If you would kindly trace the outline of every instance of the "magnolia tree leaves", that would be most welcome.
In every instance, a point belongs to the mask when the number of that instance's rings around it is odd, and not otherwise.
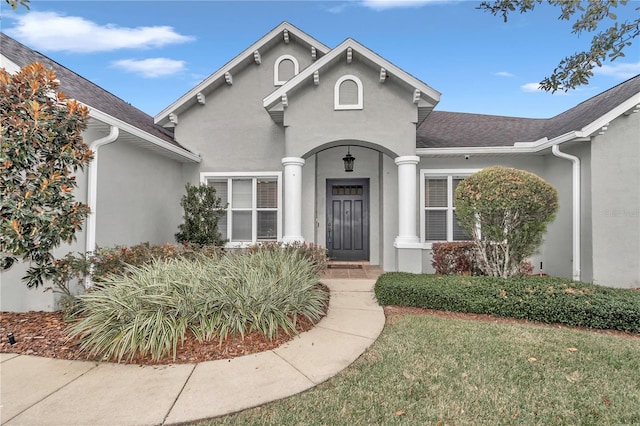
[[[37,287],[55,272],[54,259],[51,251],[61,243],[73,241],[89,212],[88,206],[75,200],[73,192],[77,185],[75,173],[89,164],[93,154],[83,140],[82,133],[86,126],[88,109],[57,90],[59,86],[55,72],[39,63],[32,63],[22,68],[18,73],[12,75],[0,68],[0,99],[2,143],[0,153],[0,262],[4,270],[20,259],[31,264],[24,279],[29,287]]]

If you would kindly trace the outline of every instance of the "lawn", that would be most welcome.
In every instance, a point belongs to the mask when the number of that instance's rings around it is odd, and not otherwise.
[[[199,423],[199,426],[226,425],[387,425],[392,424],[471,425],[522,424],[640,424],[640,338],[608,335],[591,332],[530,325],[497,323],[419,315],[391,316],[381,336],[363,356],[338,376],[305,393],[240,413]]]

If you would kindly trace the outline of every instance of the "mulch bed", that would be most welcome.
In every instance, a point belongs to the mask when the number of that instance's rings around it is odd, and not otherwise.
[[[93,360],[80,351],[78,340],[69,340],[64,333],[66,325],[61,312],[47,312],[34,311],[23,313],[4,312],[0,313],[0,352],[73,360]],[[216,341],[200,343],[191,335],[187,335],[184,344],[178,347],[176,359],[169,355],[157,361],[153,361],[149,358],[137,357],[131,360],[123,360],[122,363],[145,365],[192,363],[223,359],[228,359],[260,352],[271,350],[291,340],[294,336],[280,333],[276,339],[270,340],[258,332],[252,332],[243,338],[237,337],[230,338],[220,344]],[[535,323],[530,321],[496,317],[488,315],[440,311],[410,307],[386,306],[384,309],[387,321],[392,321],[400,315],[431,315],[445,318],[517,324],[526,324],[553,328],[576,329],[596,333],[631,338],[640,338],[640,335],[613,330],[598,330],[554,324]],[[301,333],[311,329],[316,325],[304,317],[298,320],[297,332]],[[7,335],[12,332],[16,342],[13,346],[8,342]]]
[[[0,353],[13,353],[71,360],[95,360],[80,351],[80,344],[78,340],[69,340],[64,332],[67,325],[61,312],[50,312],[33,311],[22,313],[1,312],[0,317]],[[280,332],[277,338],[270,340],[260,332],[253,332],[242,337],[231,337],[221,344],[217,341],[199,343],[192,334],[188,333],[183,345],[178,345],[176,360],[170,355],[156,361],[138,356],[129,361],[124,359],[120,362],[143,365],[150,365],[192,363],[223,359],[228,359],[274,349],[290,340],[295,336]],[[298,317],[297,328],[298,333],[310,330],[316,325],[304,317]],[[7,336],[9,332],[13,333],[16,343],[12,346],[8,341]]]

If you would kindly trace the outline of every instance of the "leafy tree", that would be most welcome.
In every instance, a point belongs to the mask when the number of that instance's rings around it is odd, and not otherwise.
[[[13,10],[17,9],[19,5],[21,5],[25,7],[26,9],[30,9],[29,5],[29,1],[31,0],[6,0],[6,3],[10,5]]]
[[[55,272],[54,259],[51,251],[62,242],[72,242],[89,212],[88,206],[74,200],[73,190],[77,187],[74,173],[88,165],[92,158],[92,152],[84,142],[81,135],[86,126],[88,109],[77,102],[66,98],[62,92],[57,92],[59,85],[54,71],[39,63],[34,63],[23,67],[15,76],[0,68],[0,102],[2,143],[0,153],[0,259],[3,269],[7,269],[19,258],[32,264],[24,278],[29,288],[40,285]]]
[[[183,217],[184,223],[179,225],[179,232],[175,234],[177,242],[182,243],[192,243],[202,245],[215,245],[222,246],[224,242],[218,229],[218,222],[225,212],[226,206],[223,206],[220,198],[216,196],[216,192],[214,187],[203,184],[196,186],[187,183],[186,187],[186,193],[182,198],[180,203],[183,208],[184,213]]]
[[[549,77],[544,78],[540,85],[543,90],[554,92],[558,90],[566,91],[588,83],[589,78],[593,76],[593,69],[597,66],[602,66],[603,61],[608,59],[612,61],[625,56],[623,50],[632,44],[632,40],[640,34],[640,16],[630,22],[617,22],[617,16],[613,10],[620,6],[626,6],[633,7],[633,2],[626,0],[591,0],[587,2],[575,0],[493,0],[481,2],[478,8],[496,15],[501,15],[506,23],[509,13],[517,11],[521,13],[532,11],[539,4],[545,3],[560,8],[561,12],[559,19],[568,21],[577,13],[581,13],[572,25],[572,33],[579,36],[584,32],[592,32],[597,30],[599,25],[604,19],[614,21],[612,25],[596,34],[592,39],[590,49],[564,58]],[[640,6],[636,6],[635,10],[640,10]]]
[[[558,208],[558,195],[555,188],[536,175],[523,170],[494,166],[483,170],[463,180],[456,189],[455,194],[456,215],[461,226],[465,228],[473,238],[478,250],[479,265],[485,274],[497,277],[508,277],[519,274],[523,261],[536,252],[540,245],[548,223],[552,221]]]

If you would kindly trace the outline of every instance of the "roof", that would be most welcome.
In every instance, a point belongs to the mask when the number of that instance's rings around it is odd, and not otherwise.
[[[326,54],[330,50],[328,47],[302,31],[288,22],[283,22],[273,29],[234,58],[177,100],[168,106],[155,116],[155,122],[162,125],[171,126],[169,115],[174,114],[178,114],[187,109],[197,102],[198,94],[206,94],[226,82],[226,73],[232,74],[256,61],[256,57],[259,58],[261,53],[269,49],[276,44],[281,42],[286,30],[286,36],[287,40],[294,40],[301,44],[310,48],[314,48],[317,53],[318,58]]]
[[[546,119],[536,119],[435,111],[417,128],[416,143],[418,149],[432,149],[465,147],[480,148],[513,146],[519,143],[530,143],[549,140],[573,133],[589,136],[595,131],[630,108],[640,103],[640,74],[581,103],[575,107],[554,117]],[[618,110],[622,105],[622,110]]]
[[[171,145],[179,151],[184,151],[185,154],[192,154],[174,140],[172,132],[154,123],[152,117],[123,100],[44,55],[29,48],[8,36],[0,31],[0,53],[11,61],[21,67],[34,62],[39,62],[55,71],[60,82],[60,88],[68,97],[76,100],[102,113],[100,116],[108,115],[139,130],[138,135],[152,142],[160,142]]]
[[[379,70],[384,69],[384,75],[388,78],[393,78],[410,91],[408,100],[416,103],[419,111],[418,122],[422,121],[433,109],[440,99],[440,93],[424,83],[351,38],[348,38],[324,56],[292,78],[279,88],[263,99],[263,106],[269,111],[281,111],[282,95],[289,95],[305,84],[310,84],[315,73],[345,58],[345,51],[351,58],[356,57],[370,66],[374,66]],[[277,121],[278,114],[271,114]],[[417,90],[418,99],[414,99]]]

